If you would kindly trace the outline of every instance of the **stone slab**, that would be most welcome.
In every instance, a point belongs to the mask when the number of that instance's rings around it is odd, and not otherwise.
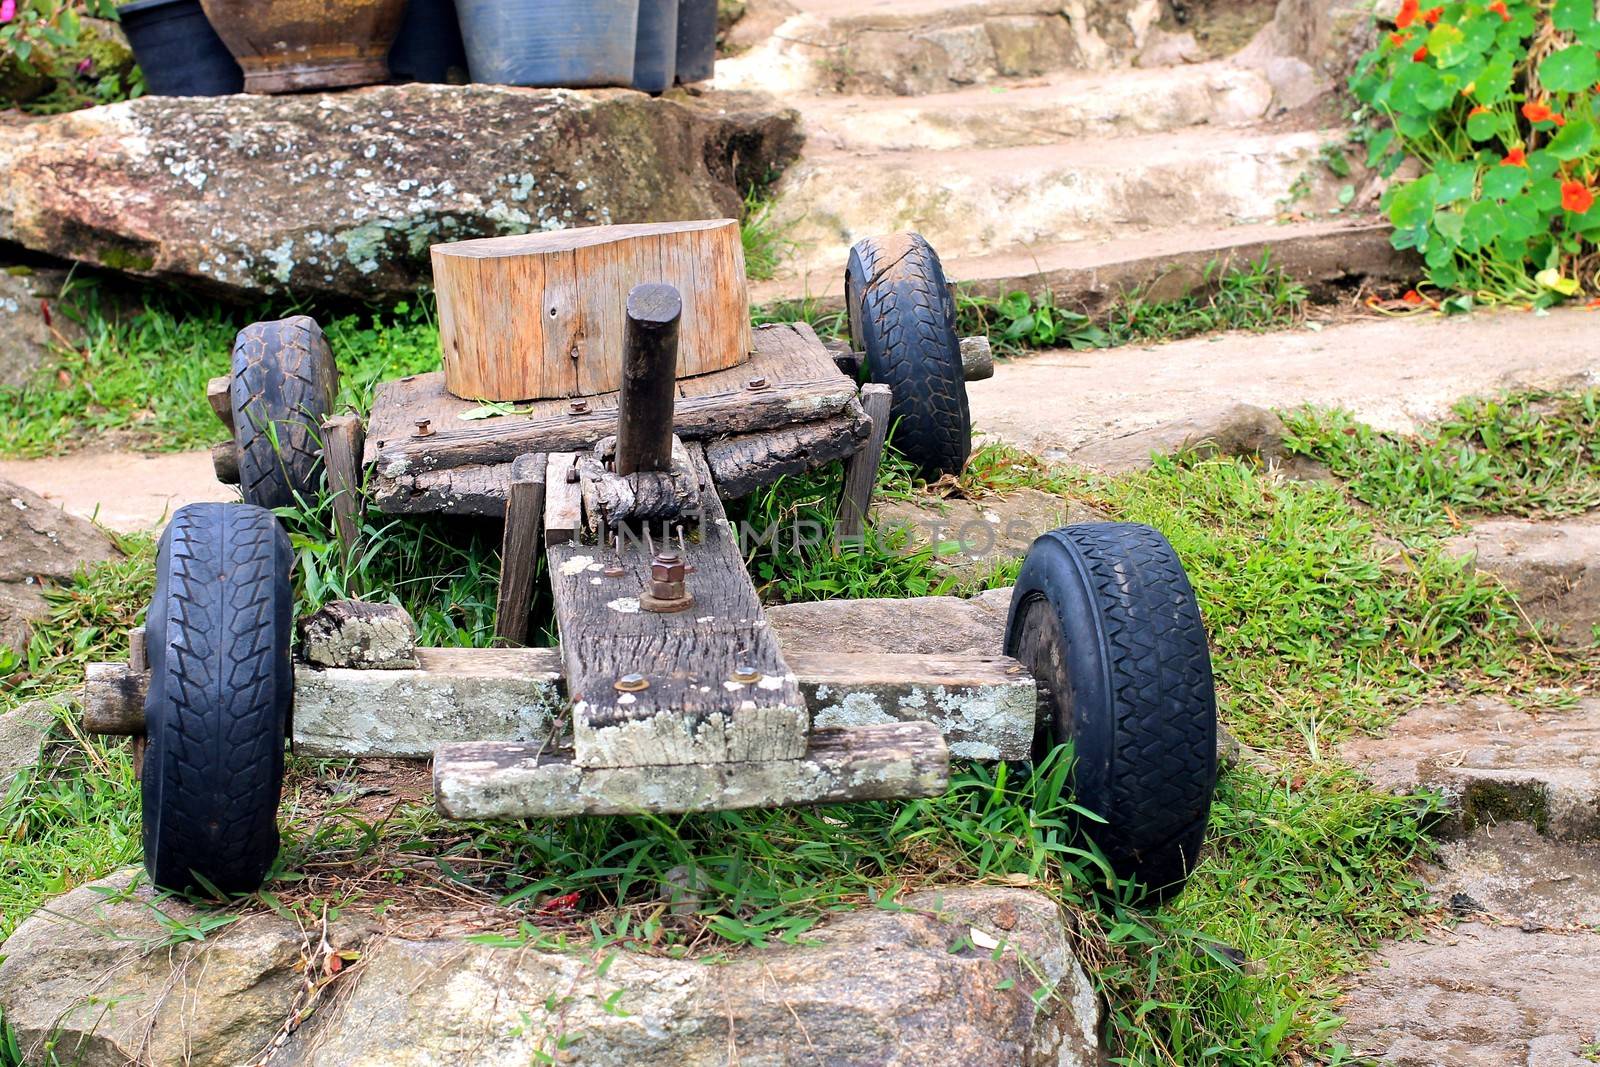
[[[1474,522],[1470,533],[1451,540],[1447,547],[1457,555],[1471,558],[1479,569],[1501,580],[1516,596],[1528,618],[1539,625],[1545,640],[1568,646],[1592,646],[1600,636],[1600,511],[1578,516],[1546,519],[1486,519]]]

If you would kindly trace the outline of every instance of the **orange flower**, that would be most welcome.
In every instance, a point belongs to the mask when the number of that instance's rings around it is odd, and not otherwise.
[[[1558,128],[1566,125],[1566,119],[1561,114],[1552,114],[1550,119]]]
[[[1409,27],[1416,21],[1419,15],[1419,0],[1403,0],[1396,18],[1396,25],[1402,29]]]
[[[1426,300],[1417,290],[1413,289],[1404,293],[1402,297],[1403,302],[1412,305],[1422,305]]]
[[[1468,116],[1470,118],[1478,115],[1490,113],[1491,109],[1486,106],[1480,105],[1474,107],[1469,111]]]
[[[1516,147],[1511,149],[1501,162],[1500,166],[1520,166],[1524,167],[1528,166],[1524,149],[1520,147]]]
[[[1410,35],[1406,33],[1397,32],[1389,34],[1389,40],[1391,44],[1397,47],[1405,45],[1410,40]]]
[[[1594,202],[1594,193],[1580,182],[1573,180],[1563,181],[1561,188],[1561,201],[1563,209],[1574,214],[1583,214],[1589,211]]]
[[[1501,17],[1503,21],[1509,22],[1511,19],[1506,5],[1505,0],[1494,0],[1488,6],[1487,10],[1497,14]]]
[[[1553,112],[1546,104],[1537,102],[1529,101],[1522,106],[1522,114],[1530,121],[1536,123],[1552,120]]]
[[[1426,46],[1421,46],[1413,53],[1412,58],[1414,62],[1419,62],[1425,60],[1429,54]]]
[[[1442,16],[1443,12],[1443,7],[1434,7],[1422,13],[1421,17],[1423,21],[1431,25],[1437,24]]]

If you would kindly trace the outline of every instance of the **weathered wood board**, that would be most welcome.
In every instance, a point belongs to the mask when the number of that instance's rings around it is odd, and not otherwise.
[[[442,746],[433,764],[436,805],[445,816],[458,819],[515,819],[593,814],[670,813],[938,796],[949,786],[949,753],[936,727],[926,723],[893,724],[816,731],[801,758],[671,766],[585,767],[560,754],[529,745],[480,743]]]
[[[295,750],[311,756],[429,758],[441,744],[457,742],[519,742],[570,753],[564,671],[559,648],[416,649],[416,670],[325,669],[296,664]],[[1020,662],[1004,656],[941,656],[786,652],[786,659],[797,677],[813,727],[859,726],[899,721],[928,721],[940,728],[954,757],[1021,761],[1029,758],[1037,704],[1034,682]],[[86,732],[135,735],[144,730],[144,702],[148,676],[120,664],[90,664],[80,720]]]
[[[652,555],[648,545],[632,537],[620,539],[620,548],[580,542],[547,543],[547,557],[567,678],[573,704],[575,759],[584,768],[798,759],[805,750],[807,715],[797,682],[781,654],[716,493],[702,491],[699,528],[685,530],[681,545],[684,561],[695,569],[688,579],[694,605],[677,613],[642,611],[639,598],[650,577]],[[684,450],[703,487],[710,489],[710,475],[698,444]],[[623,692],[627,676],[641,676],[647,687]],[[669,529],[655,531],[663,543],[676,535]]]
[[[752,349],[744,258],[738,221],[706,220],[577,228],[436,245],[431,249],[446,383],[454,395],[499,400],[590,395],[619,388],[625,302],[632,287],[653,282],[674,286],[684,300],[678,376],[698,375],[744,364]]]
[[[479,400],[462,400],[445,391],[442,373],[432,373],[382,383],[376,388],[367,437],[367,457],[382,478],[393,480],[475,464],[506,463],[526,452],[587,451],[603,438],[616,435],[618,394],[609,392],[586,397],[586,411],[573,414],[566,400],[536,400],[515,407],[519,413],[466,421],[459,416],[483,407]],[[677,434],[687,440],[779,428],[838,415],[856,395],[856,384],[840,372],[809,326],[799,323],[757,329],[751,362],[737,368],[679,381],[674,423]],[[414,437],[417,420],[428,419],[432,433],[426,437]],[[763,389],[749,389],[751,380],[765,380]]]
[[[519,742],[570,753],[563,665],[558,648],[525,649],[418,649],[419,668],[410,670],[324,669],[298,663],[295,674],[297,702],[293,738],[296,750],[311,756],[429,758],[441,744],[460,742]],[[1034,684],[1022,665],[1006,657],[936,657],[890,654],[845,655],[788,654],[815,727],[838,727],[926,720],[941,729],[953,755],[964,758],[1019,760],[1029,758],[1036,704]],[[82,725],[87,732],[136,735],[143,731],[147,676],[120,664],[91,664],[86,685]]]

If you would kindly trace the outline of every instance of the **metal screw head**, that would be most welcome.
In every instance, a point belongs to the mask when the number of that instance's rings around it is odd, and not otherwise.
[[[752,391],[759,391],[768,388],[768,380],[763,376],[758,376],[748,380],[746,384],[746,388]]]
[[[623,692],[638,692],[647,689],[651,683],[641,674],[627,674],[614,682],[614,689]]]
[[[745,684],[752,684],[761,680],[764,674],[758,669],[749,665],[739,665],[734,668],[732,675],[732,680]]]
[[[431,419],[423,418],[415,421],[416,430],[412,436],[422,438],[431,436],[436,432],[431,428]]]
[[[569,401],[568,410],[570,414],[583,414],[588,412],[589,408],[589,402],[585,399],[580,398]]]

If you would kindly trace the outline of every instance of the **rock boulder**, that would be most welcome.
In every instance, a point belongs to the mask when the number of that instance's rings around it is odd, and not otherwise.
[[[64,271],[13,266],[0,268],[0,389],[16,389],[27,385],[50,360],[52,345],[75,342],[81,337],[81,329],[69,318],[58,311],[58,302],[68,274]]]
[[[26,123],[0,124],[0,239],[52,255],[143,275],[197,281],[241,295],[278,291],[370,298],[412,293],[428,276],[428,247],[437,242],[583,225],[736,216],[746,184],[781,170],[799,151],[797,116],[764,98],[733,94],[649,96],[625,90],[550,90],[414,84],[331,94],[197,98],[148,97]]]
[[[80,565],[114,558],[119,554],[108,535],[88,521],[70,515],[23,487],[0,479],[0,643],[19,649],[26,644],[30,620],[46,613],[47,605],[42,590],[47,583],[69,581]]]
[[[405,1067],[463,1062],[492,1067],[542,1062],[559,1050],[559,1063],[596,1066],[822,1063],[839,1064],[1005,1063],[1028,1067],[1077,1067],[1097,1063],[1099,1007],[1094,989],[1071,951],[1066,918],[1055,903],[1030,890],[990,887],[923,891],[901,899],[899,909],[869,909],[833,916],[798,945],[738,953],[717,964],[616,951],[555,953],[528,947],[504,948],[452,939],[386,936],[366,919],[346,918],[322,939],[274,913],[251,913],[195,942],[172,937],[175,926],[193,926],[199,912],[181,901],[160,900],[161,921],[147,887],[131,887],[127,873],[67,894],[23,923],[6,944],[0,970],[0,1005],[24,1052],[35,1056],[52,1034],[57,1054],[83,1066],[254,1063],[300,1008],[307,974],[327,975],[330,953],[351,961],[308,1022],[277,1046],[272,1064]]]

